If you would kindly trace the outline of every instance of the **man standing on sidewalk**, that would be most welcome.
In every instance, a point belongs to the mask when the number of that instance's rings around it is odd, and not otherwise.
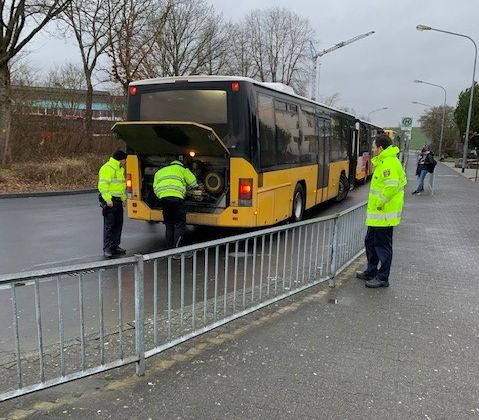
[[[370,187],[367,211],[366,223],[368,227],[365,242],[366,253],[368,264],[367,269],[356,273],[357,278],[366,280],[365,287],[376,288],[389,286],[389,276],[393,252],[392,246],[393,232],[393,227],[400,224],[404,198],[404,188],[407,182],[406,175],[397,156],[399,152],[398,147],[392,145],[391,139],[386,134],[379,134],[375,139],[372,146],[372,151],[375,156],[371,161],[375,168]]]
[[[113,154],[111,158],[100,168],[98,185],[100,206],[102,207],[104,220],[103,245],[104,257],[109,258],[120,255],[125,254],[125,250],[119,247],[123,223],[123,208],[126,204],[127,197],[126,193],[125,174],[124,168],[127,156],[125,152],[121,150],[117,150]]]

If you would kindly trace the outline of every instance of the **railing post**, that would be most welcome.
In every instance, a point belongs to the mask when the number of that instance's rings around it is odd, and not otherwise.
[[[337,249],[338,237],[338,233],[339,215],[333,221],[333,233],[331,247],[331,261],[330,265],[331,269],[331,276],[329,280],[329,287],[335,287],[335,278],[337,267],[336,268],[337,262]]]
[[[144,329],[144,259],[142,255],[135,255],[137,261],[135,267],[135,343],[136,353],[138,360],[136,363],[136,374],[140,376],[144,375],[145,367],[145,352]]]

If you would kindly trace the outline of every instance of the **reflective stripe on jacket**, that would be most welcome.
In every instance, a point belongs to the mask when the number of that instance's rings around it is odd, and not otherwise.
[[[404,202],[404,188],[407,183],[407,177],[397,156],[399,149],[395,146],[389,146],[378,155],[371,160],[375,168],[371,183],[368,201],[366,224],[367,226],[380,227],[396,226],[400,224],[402,211]]]
[[[126,193],[125,174],[124,168],[120,164],[120,162],[113,158],[111,158],[100,168],[99,172],[98,189],[100,193],[105,201],[111,201],[112,197],[116,197],[124,201],[127,199]]]
[[[167,166],[159,170],[155,173],[153,187],[156,196],[160,199],[167,197],[176,197],[184,199],[188,187],[190,189],[198,186],[196,179],[192,172],[179,161],[173,161]]]

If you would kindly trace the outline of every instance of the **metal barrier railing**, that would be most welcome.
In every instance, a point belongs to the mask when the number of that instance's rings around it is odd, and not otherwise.
[[[93,263],[0,276],[0,314],[2,320],[13,319],[0,328],[0,370],[3,380],[0,386],[0,401],[135,362],[137,374],[143,374],[146,358],[244,315],[324,281],[334,285],[334,277],[363,251],[365,208],[363,203],[338,214],[162,252]]]

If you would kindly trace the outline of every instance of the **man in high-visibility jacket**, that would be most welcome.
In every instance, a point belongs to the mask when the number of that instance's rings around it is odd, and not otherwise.
[[[376,156],[371,160],[375,168],[370,187],[367,210],[366,223],[368,227],[365,242],[366,253],[368,264],[367,269],[356,273],[357,277],[366,281],[365,285],[370,288],[389,287],[389,276],[393,252],[392,246],[393,232],[393,227],[400,224],[404,200],[404,188],[407,182],[407,178],[398,158],[399,148],[393,145],[391,140],[386,134],[379,134],[374,140],[372,150]]]
[[[104,220],[103,241],[103,249],[105,257],[110,258],[127,253],[124,249],[119,247],[120,243],[123,223],[123,209],[126,205],[127,200],[124,167],[126,162],[127,154],[121,150],[116,150],[107,162],[100,168],[98,184],[100,206],[102,207]]]
[[[179,160],[174,160],[168,165],[160,169],[155,173],[153,187],[155,195],[159,198],[163,213],[163,217],[166,228],[166,239],[168,248],[178,247],[184,234],[186,225],[185,195],[188,189],[194,189],[199,187],[195,175]]]

